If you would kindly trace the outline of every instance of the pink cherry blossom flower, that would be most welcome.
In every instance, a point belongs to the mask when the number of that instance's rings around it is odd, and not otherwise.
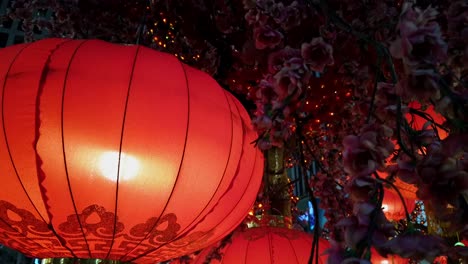
[[[385,247],[389,253],[395,254],[405,258],[413,258],[419,260],[423,260],[432,261],[435,257],[439,255],[445,250],[445,246],[442,239],[438,237],[431,235],[424,235],[420,233],[408,233],[406,234],[401,234],[390,240],[386,243]]]
[[[271,53],[268,58],[268,69],[270,73],[275,73],[279,71],[284,66],[286,62],[293,58],[300,58],[301,56],[301,51],[298,49],[294,49],[288,46],[282,49]]]
[[[322,37],[312,39],[311,43],[303,43],[301,47],[301,53],[304,60],[309,66],[313,70],[319,72],[323,72],[325,67],[328,65],[334,65],[333,52],[333,47],[329,44],[325,42]]]
[[[388,127],[384,125],[367,125],[363,130],[359,136],[350,135],[344,138],[343,143],[344,147],[343,156],[343,163],[345,171],[353,175],[368,175],[379,169],[383,169],[384,167],[386,158],[394,151],[394,145],[389,138],[392,134],[392,130]]]
[[[405,3],[403,7],[398,27],[400,31],[400,38],[398,39],[392,44],[390,49],[393,56],[397,58],[403,58],[409,63],[433,63],[445,61],[447,58],[447,43],[443,40],[440,28],[437,22],[434,21],[438,13],[434,8],[430,7],[424,10],[418,8],[414,8],[411,3]]]
[[[430,99],[435,100],[440,99],[440,88],[437,82],[439,77],[437,75],[432,69],[415,69],[410,71],[405,78],[399,81],[396,87],[396,91],[398,95],[409,98],[414,98],[421,101],[425,101]]]
[[[268,48],[274,48],[280,44],[282,42],[283,38],[283,34],[277,30],[274,29],[267,25],[263,26],[255,27],[254,31],[255,47],[260,50]]]

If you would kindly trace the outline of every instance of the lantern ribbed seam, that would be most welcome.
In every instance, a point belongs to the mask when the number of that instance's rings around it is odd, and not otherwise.
[[[141,244],[158,225],[160,220],[164,213],[167,208],[173,194],[180,176],[180,174],[185,156],[186,149],[188,140],[188,136],[190,123],[190,91],[189,86],[188,77],[183,64],[179,61],[183,71],[186,83],[187,97],[187,121],[185,137],[184,143],[181,160],[179,166],[176,179],[170,194],[165,205],[158,218],[158,219],[142,240],[137,244],[133,250],[131,250],[119,259],[123,261],[125,257]],[[156,247],[158,248],[148,250],[145,252],[137,256],[125,261],[132,262],[149,254],[160,248],[161,247]]]
[[[256,165],[258,161],[259,154],[258,152],[255,156],[254,164],[250,175],[249,181],[247,185],[250,185],[252,181],[255,170]],[[242,144],[243,144],[246,138],[245,133],[246,135],[246,131],[245,124],[242,120],[243,139]],[[238,226],[244,219],[241,219],[236,223],[227,230],[231,230]],[[238,200],[237,203],[238,204],[244,196],[247,191],[247,188],[245,188],[242,194]],[[222,220],[216,224],[210,231],[210,232],[216,229],[216,226],[222,223],[223,219],[220,219]],[[241,116],[240,111],[237,104],[235,102],[235,105],[240,117]],[[231,211],[230,214],[226,215],[225,218],[229,218],[233,211]],[[255,201],[253,201],[249,208],[252,207]],[[239,169],[240,163],[236,171],[236,175]],[[219,237],[215,239],[212,240],[216,240],[220,238]],[[242,156],[243,151],[242,149],[241,158]],[[188,245],[190,245],[195,242],[193,242]]]
[[[231,230],[238,226],[243,219],[241,219],[240,222],[236,223],[227,230]],[[254,175],[254,170],[252,170],[251,176],[248,184],[249,186],[253,178],[252,176]],[[222,223],[223,220],[221,220],[218,224],[208,232],[206,233],[210,233],[216,229],[216,226],[221,223]],[[152,250],[148,254],[152,252],[167,244],[164,244],[157,248]],[[192,241],[192,242],[186,245],[186,246],[190,246],[192,244],[196,242],[197,241]],[[254,164],[256,164],[258,155],[256,155],[255,158]],[[245,189],[242,196],[241,196],[242,198],[247,190],[248,189]],[[224,218],[229,218],[230,213]],[[240,197],[237,203],[239,203],[241,199]],[[219,237],[215,239],[213,239],[214,241],[218,239],[219,239]],[[203,238],[203,237],[199,239],[202,240]],[[251,207],[253,204],[250,206]],[[255,170],[255,167],[254,168]],[[232,214],[232,211],[231,212]]]
[[[272,229],[268,228],[267,235],[268,243],[268,247],[270,255],[270,263],[273,264],[274,264],[275,260],[274,255],[274,246],[272,242]]]
[[[72,191],[71,183],[70,181],[67,163],[65,147],[64,130],[64,106],[66,89],[67,85],[67,81],[71,66],[74,59],[78,51],[88,40],[84,40],[77,46],[72,55],[69,61],[65,75],[63,86],[62,96],[61,111],[61,135],[62,151],[66,176],[67,180],[68,190],[73,204],[73,208],[79,225],[85,242],[89,253],[89,258],[92,258],[90,248],[85,234],[83,228],[76,205]]]
[[[305,237],[301,237],[301,239],[305,241],[304,244],[310,244],[312,248],[313,242],[313,241],[312,239],[311,244]],[[319,246],[319,241],[317,241],[317,247],[319,247],[318,244]],[[309,260],[311,255],[309,252]],[[313,260],[312,258],[312,262],[313,264]],[[318,264],[320,263],[315,263]],[[313,239],[315,238],[311,238]],[[310,250],[311,252],[311,249]]]
[[[38,179],[39,187],[41,195],[50,223],[48,223],[48,226],[55,235],[59,241],[61,245],[65,248],[75,257],[77,257],[72,250],[66,245],[66,241],[56,232],[52,224],[53,215],[52,215],[48,201],[47,190],[44,185],[44,182],[46,177],[44,172],[42,168],[43,161],[38,152],[37,146],[40,139],[40,132],[41,120],[40,116],[41,106],[40,104],[43,91],[49,69],[49,65],[51,57],[61,46],[71,41],[72,40],[64,40],[56,45],[49,53],[46,61],[42,71],[37,94],[36,98],[35,121],[35,137],[34,141],[33,146],[35,152],[36,160],[36,167]]]
[[[15,56],[12,61],[5,75],[2,90],[2,107],[1,111],[2,119],[2,124],[3,132],[5,140],[5,143],[12,166],[15,172],[17,178],[30,203],[41,218],[44,223],[48,224],[40,213],[27,192],[21,179],[19,175],[12,156],[8,141],[8,139],[5,127],[4,111],[5,93],[6,86],[8,77],[12,67],[16,60],[25,49],[30,46],[30,44],[26,44]],[[22,234],[10,225],[2,218],[1,221],[13,230],[20,234]],[[41,245],[34,241],[34,243],[50,251],[49,249]]]
[[[295,249],[290,239],[287,239],[289,243],[290,247],[293,252],[296,259],[297,264],[301,264],[299,262],[299,260],[296,253]]]
[[[249,263],[247,262],[248,258],[248,254],[249,248],[250,240],[247,240],[247,244],[245,252],[244,263],[245,264]]]
[[[129,99],[132,85],[135,68],[137,60],[139,54],[140,46],[137,44],[135,54],[133,61],[128,85],[127,92],[124,109],[122,124],[121,132],[120,136],[119,151],[117,167],[117,171],[116,192],[115,196],[114,217],[114,222],[112,240],[107,254],[106,259],[108,259],[112,250],[114,244],[116,232],[116,227],[118,219],[117,211],[118,205],[119,188],[120,178],[120,174],[121,156],[122,152],[123,140],[125,130],[125,126]]]
[[[249,181],[247,185],[250,185],[252,181],[255,170],[255,166],[258,161],[258,157],[259,155],[258,153],[255,157],[254,163]],[[245,131],[246,131],[244,122],[241,122],[242,126],[243,133],[243,137],[242,144],[244,143],[246,137],[245,136]],[[243,220],[242,218],[241,220],[233,225],[229,230],[231,230],[238,226]],[[237,204],[239,203],[244,196],[247,190],[247,189],[248,188],[244,189],[243,193],[238,200]],[[222,218],[220,222],[219,222],[208,233],[215,230],[217,225],[218,225],[224,221]],[[241,116],[240,111],[236,103],[234,102],[235,105],[238,112],[239,116]],[[237,174],[238,169],[239,171],[240,162],[239,163],[236,172],[236,176]],[[186,246],[188,246],[196,242],[197,241],[193,241]],[[225,217],[225,218],[229,218],[230,214],[232,214],[232,210],[231,213],[226,216]],[[159,246],[157,249],[152,250],[152,252],[160,248]],[[249,207],[253,206],[254,200],[251,205]],[[243,150],[242,149],[241,156],[242,157]],[[212,239],[215,240],[219,239],[219,237],[216,239]]]
[[[49,65],[51,57],[55,51],[62,45],[72,40],[66,40],[56,45],[53,49],[51,49],[43,67],[38,87],[38,91],[36,96],[35,115],[35,138],[33,142],[33,147],[35,152],[36,160],[36,170],[37,170],[39,186],[44,205],[46,209],[50,222],[52,222],[52,215],[50,211],[50,207],[48,203],[47,191],[44,186],[43,183],[45,179],[45,174],[42,168],[43,161],[38,152],[37,146],[40,138],[41,114],[41,99],[43,92],[45,83],[49,69]]]
[[[232,151],[233,141],[233,127],[232,107],[230,102],[225,91],[223,89],[223,94],[224,94],[227,102],[231,111],[231,138],[228,156],[225,168],[223,174],[219,183],[217,187],[212,196],[205,206],[194,220],[183,230],[181,232],[178,236],[171,240],[162,244],[155,249],[152,250],[152,252],[184,236],[188,233],[192,231],[201,223],[212,213],[223,198],[229,191],[232,188],[233,184],[236,180],[238,174],[236,173],[229,186],[226,191],[222,194],[216,203],[211,210],[207,212],[203,218],[199,219],[198,222],[194,226],[187,230],[188,227],[193,224],[208,206],[210,202],[214,199],[214,197],[218,191],[225,176],[229,164]],[[237,167],[239,166],[242,156],[242,152],[237,163],[238,163]],[[238,111],[237,107],[236,108]]]

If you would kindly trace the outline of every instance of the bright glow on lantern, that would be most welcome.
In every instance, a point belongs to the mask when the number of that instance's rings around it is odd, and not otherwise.
[[[382,210],[385,212],[387,212],[389,209],[387,204],[382,204]]]
[[[118,175],[120,180],[125,180],[125,181],[133,179],[137,175],[139,171],[139,161],[132,156],[125,153],[120,153],[120,171],[118,171],[119,163],[119,152],[113,151],[108,152],[104,152],[100,157],[99,164],[99,169],[102,175],[106,178],[112,181],[117,182]]]
[[[387,260],[384,260],[380,261],[380,264],[389,264],[389,261]]]

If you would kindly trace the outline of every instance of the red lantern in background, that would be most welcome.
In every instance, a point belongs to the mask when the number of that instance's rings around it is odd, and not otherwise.
[[[414,125],[412,126],[416,129],[421,130],[428,121],[424,118],[420,116],[415,114],[407,113],[406,115],[406,119]],[[437,113],[432,105],[430,105],[423,112],[424,114],[428,115],[428,117],[432,118],[435,123],[439,124],[443,124],[445,121],[445,119],[441,114]],[[444,139],[448,136],[447,132],[440,128],[437,128],[437,131],[441,139]],[[418,109],[422,107],[421,106],[419,102],[411,102],[408,106],[414,108]]]
[[[263,161],[262,154],[249,143],[257,138],[250,125],[250,118],[240,103],[206,74],[182,64],[173,56],[137,46],[125,46],[96,41],[48,39],[30,44],[17,45],[0,50],[0,100],[1,104],[0,171],[2,182],[0,189],[0,243],[16,249],[28,255],[40,258],[57,257],[102,258],[143,263],[162,261],[193,252],[214,243],[232,231],[244,218],[254,201],[262,179]]]
[[[406,217],[405,210],[403,203],[404,202],[406,206],[409,214],[413,211],[416,205],[415,200],[403,197],[403,202],[397,193],[392,189],[385,189],[384,197],[382,204],[382,209],[387,219],[392,220],[398,220],[402,219]]]
[[[409,263],[409,260],[407,259],[402,258],[396,255],[389,255],[386,257],[381,256],[373,247],[371,250],[371,263],[374,264],[405,264]]]
[[[227,244],[221,251],[222,255],[221,260],[211,259],[210,264],[248,264],[293,263],[303,264],[307,263],[309,258],[313,240],[311,235],[301,231],[278,227],[256,227],[239,232],[235,232],[232,238],[232,242]],[[326,264],[328,258],[324,251],[331,247],[327,240],[320,238],[319,243],[319,260],[321,264]],[[201,252],[197,258],[193,262],[193,264],[203,264],[214,248],[210,247]]]

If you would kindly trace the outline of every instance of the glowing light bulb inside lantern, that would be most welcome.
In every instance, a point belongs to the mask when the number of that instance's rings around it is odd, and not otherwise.
[[[388,212],[389,209],[387,204],[382,204],[382,211],[384,212]]]
[[[119,152],[113,151],[109,151],[102,154],[99,161],[99,168],[102,175],[106,178],[112,181],[117,182],[117,176],[119,176],[119,181],[124,180],[124,181],[133,179],[138,173],[140,165],[138,160],[132,156],[125,153],[124,152],[120,153],[120,170],[118,170],[119,164]]]
[[[389,261],[387,260],[384,260],[380,261],[380,264],[389,264]]]

